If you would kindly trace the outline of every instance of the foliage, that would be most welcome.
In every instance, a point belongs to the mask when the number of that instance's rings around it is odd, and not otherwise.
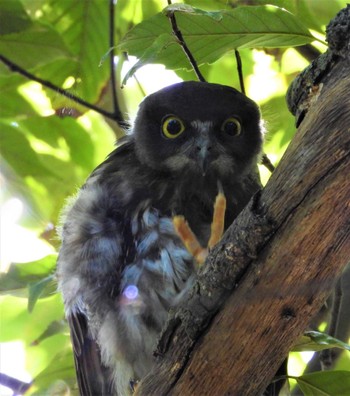
[[[116,124],[57,92],[44,87],[17,73],[0,62],[0,125],[1,185],[2,220],[7,229],[2,234],[2,247],[10,243],[9,237],[13,234],[14,251],[22,250],[21,262],[14,262],[11,255],[7,263],[3,252],[3,273],[0,278],[1,318],[0,343],[22,340],[26,355],[27,369],[34,381],[27,394],[63,394],[69,386],[74,389],[75,378],[72,354],[60,296],[56,292],[54,271],[59,243],[56,233],[60,212],[67,197],[73,194],[91,172],[113,148],[114,140],[122,132]],[[120,84],[124,76],[123,65],[127,65],[130,71],[124,78],[142,75],[140,67],[147,63],[162,63],[183,79],[195,79],[188,62],[172,34],[167,15],[174,12],[180,28],[207,81],[239,87],[233,50],[240,48],[247,93],[260,104],[269,131],[264,149],[274,163],[278,162],[294,133],[294,122],[284,103],[284,97],[288,84],[308,63],[293,46],[309,43],[324,51],[326,47],[322,44],[325,25],[346,3],[342,0],[327,1],[295,0],[255,0],[253,6],[239,6],[246,1],[208,0],[187,0],[185,4],[168,6],[166,0],[118,0],[115,9],[115,34],[118,59],[115,76]],[[0,0],[0,55],[38,77],[65,89],[91,103],[110,110],[113,102],[109,87],[110,71],[108,62],[109,44],[109,1]],[[327,394],[336,394],[329,378],[349,385],[349,375],[340,371],[325,380],[315,374],[298,380],[305,394],[313,394],[311,388],[327,384]],[[143,92],[131,77],[123,90],[117,87],[119,103],[123,112],[134,112]],[[11,205],[15,196],[25,206],[20,220],[11,219]],[[33,246],[24,247],[19,231],[30,241],[39,239],[41,243],[33,259]],[[134,68],[127,62],[123,50],[139,59]],[[266,181],[269,173],[262,168],[262,178]],[[334,340],[322,339],[323,343],[333,346]]]

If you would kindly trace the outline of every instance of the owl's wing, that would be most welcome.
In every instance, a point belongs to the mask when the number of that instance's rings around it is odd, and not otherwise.
[[[112,383],[109,378],[107,368],[102,365],[100,355],[100,351],[97,344],[89,335],[88,327],[85,315],[79,313],[75,313],[68,316],[67,319],[71,330],[71,334],[78,385],[80,394],[83,396],[110,395],[112,387]]]

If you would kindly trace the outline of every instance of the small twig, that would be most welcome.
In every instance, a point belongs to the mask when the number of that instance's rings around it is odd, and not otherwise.
[[[270,160],[266,154],[264,153],[262,157],[262,159],[261,164],[265,166],[271,173],[275,170],[275,167]]]
[[[295,47],[294,49],[299,53],[307,60],[310,62],[311,62],[318,57],[321,53],[318,49],[314,47],[310,44],[306,44],[304,45]]]
[[[235,50],[235,54],[237,66],[237,70],[239,78],[240,85],[241,91],[244,95],[245,93],[245,89],[243,75],[242,67],[242,63],[240,55],[238,50],[236,48]]]
[[[200,71],[196,61],[193,56],[191,52],[187,46],[182,34],[177,25],[175,15],[173,11],[168,11],[167,15],[171,23],[172,29],[174,35],[177,39],[183,50],[188,59],[196,74],[199,81],[205,82],[206,81]],[[168,0],[168,5],[172,5],[171,0]]]
[[[142,84],[141,84],[139,79],[137,77],[136,72],[135,72],[132,77],[133,77],[140,91],[144,98],[145,97],[147,96],[145,91],[142,86]],[[123,52],[123,55],[126,61],[129,61],[128,54],[125,52]]]
[[[117,85],[115,75],[115,65],[114,61],[115,53],[114,49],[115,47],[114,39],[115,23],[115,0],[110,0],[110,7],[109,11],[110,23],[109,31],[110,61],[111,88],[113,105],[113,111],[115,118],[119,124],[120,120],[124,124],[125,122],[119,108],[117,93],[116,89]]]
[[[31,384],[32,383],[27,383],[2,373],[0,373],[0,384],[12,390],[15,396],[16,395],[22,394],[24,393],[30,388]]]
[[[29,79],[33,81],[37,82],[46,87],[70,99],[75,102],[80,104],[104,116],[117,122],[120,127],[124,128],[128,127],[128,123],[113,112],[107,111],[84,100],[62,88],[59,87],[49,81],[40,78],[29,72],[11,61],[4,56],[0,55],[0,61],[1,61],[10,68],[11,71],[16,72]]]

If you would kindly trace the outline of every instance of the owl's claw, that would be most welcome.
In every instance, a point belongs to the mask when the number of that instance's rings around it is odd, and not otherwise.
[[[177,233],[187,249],[195,259],[199,266],[204,263],[210,249],[214,247],[220,240],[223,234],[224,228],[224,223],[226,207],[226,199],[223,192],[219,191],[214,204],[214,209],[213,218],[211,226],[211,232],[207,248],[202,247],[198,240],[185,219],[184,216],[173,216],[173,223]]]
[[[130,379],[129,383],[131,392],[133,394],[135,393],[139,385],[139,381],[134,379]]]
[[[226,207],[226,199],[223,192],[219,191],[214,204],[214,209],[213,218],[211,226],[211,233],[210,238],[208,244],[208,249],[213,248],[220,240],[222,236],[224,231],[224,227]]]

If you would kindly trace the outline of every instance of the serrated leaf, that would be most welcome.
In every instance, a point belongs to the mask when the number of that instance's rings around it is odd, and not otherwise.
[[[348,395],[350,390],[350,371],[325,371],[321,372],[317,372],[308,374],[298,377],[290,377],[295,379],[303,392],[305,396],[333,396]]]
[[[350,346],[344,342],[341,341],[326,334],[315,331],[306,331],[303,336],[298,339],[296,344],[293,346],[292,351],[296,352],[307,351],[318,351],[335,347],[343,349],[350,351]]]
[[[54,275],[49,275],[49,276],[37,282],[31,283],[28,286],[29,295],[28,296],[28,312],[32,312],[36,303],[39,298],[54,294],[56,292],[57,288],[56,280]]]
[[[191,68],[187,59],[179,45],[164,46],[162,50],[158,47],[154,48],[158,51],[152,59],[149,53],[156,40],[162,35],[164,43],[166,40],[164,35],[168,35],[170,43],[172,35],[170,23],[165,14],[170,10],[176,14],[177,24],[191,52],[199,65],[214,62],[228,52],[238,48],[287,47],[302,45],[311,42],[315,39],[308,30],[294,15],[283,9],[272,6],[244,6],[228,11],[207,12],[188,6],[172,5],[153,17],[140,23],[128,32],[120,44],[119,49],[146,61],[138,63],[139,67],[147,62],[156,63],[163,63],[168,69]]]

